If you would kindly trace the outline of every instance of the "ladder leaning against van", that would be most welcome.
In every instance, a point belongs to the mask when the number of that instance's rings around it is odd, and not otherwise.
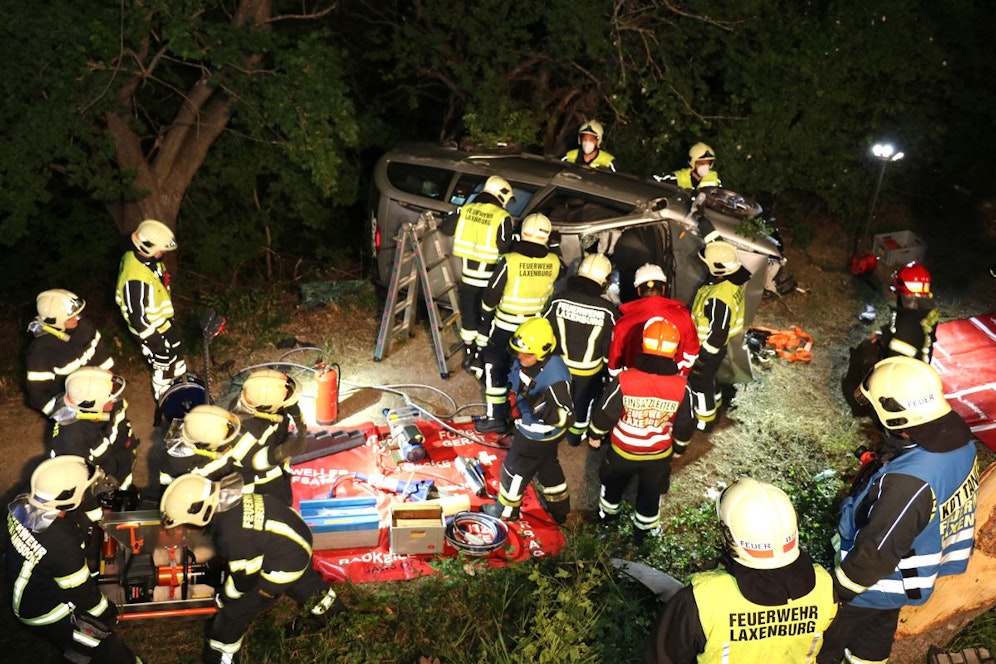
[[[374,360],[379,361],[390,354],[393,345],[404,332],[409,338],[415,335],[419,291],[424,298],[428,314],[434,352],[441,378],[448,379],[450,362],[454,357],[462,356],[463,344],[459,334],[460,318],[457,297],[457,284],[449,255],[444,249],[441,234],[432,213],[425,213],[415,222],[403,223],[398,231],[393,265],[384,310],[377,338]]]

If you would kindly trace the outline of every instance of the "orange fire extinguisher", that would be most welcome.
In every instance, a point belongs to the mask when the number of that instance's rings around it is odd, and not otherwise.
[[[334,363],[329,364],[323,363],[317,367],[316,374],[317,391],[315,409],[317,425],[328,426],[334,424],[337,419],[338,411],[339,381],[340,370],[338,365]]]

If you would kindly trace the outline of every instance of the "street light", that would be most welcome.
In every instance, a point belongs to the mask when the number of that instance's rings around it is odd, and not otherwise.
[[[897,152],[892,144],[888,143],[876,143],[871,150],[872,155],[882,163],[877,180],[869,212],[861,234],[855,238],[853,256],[857,258],[860,241],[861,243],[867,234],[876,210],[877,201],[883,181],[886,167],[890,163],[898,161],[904,157],[904,153],[900,151]]]

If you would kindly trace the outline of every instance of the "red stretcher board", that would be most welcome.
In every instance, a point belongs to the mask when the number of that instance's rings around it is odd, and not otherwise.
[[[996,312],[943,323],[937,327],[937,338],[931,363],[941,377],[947,397],[953,409],[963,417],[977,437],[992,450],[996,451]]]
[[[367,443],[355,448],[292,466],[292,484],[296,509],[302,499],[359,496],[375,496],[381,519],[378,545],[373,548],[314,550],[313,565],[329,582],[351,581],[355,583],[412,579],[435,572],[430,563],[438,556],[394,554],[390,549],[390,504],[399,501],[396,495],[350,478],[349,473],[379,474],[405,483],[431,479],[440,493],[469,495],[472,512],[491,499],[471,495],[453,462],[456,456],[479,458],[487,463],[483,467],[490,494],[497,496],[501,464],[508,450],[477,444],[447,430],[436,422],[420,420],[417,425],[424,436],[428,459],[414,463],[398,462],[381,444],[389,438],[388,428],[366,423],[340,429],[364,431]],[[540,504],[531,485],[525,493],[520,521],[509,523],[509,536],[505,547],[484,557],[489,566],[499,566],[536,557],[556,554],[563,548],[564,538],[558,526]],[[457,556],[457,551],[447,542],[442,553],[443,557]],[[452,426],[476,436],[471,422]],[[490,435],[484,440],[494,444],[494,437]],[[340,430],[332,426],[329,431]]]

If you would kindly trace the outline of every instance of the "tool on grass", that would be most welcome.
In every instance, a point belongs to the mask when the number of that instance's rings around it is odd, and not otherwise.
[[[797,326],[792,325],[789,329],[776,329],[759,326],[751,327],[749,331],[751,337],[757,340],[763,340],[763,344],[774,351],[776,355],[791,362],[800,361],[809,363],[812,359],[813,337]]]

